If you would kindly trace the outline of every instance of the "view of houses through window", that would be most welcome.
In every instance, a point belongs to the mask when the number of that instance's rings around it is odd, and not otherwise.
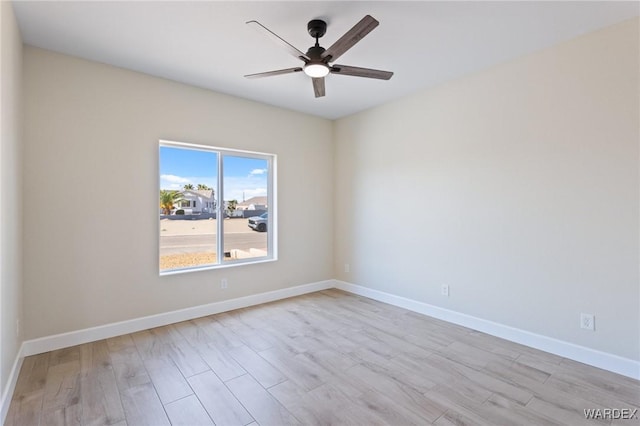
[[[275,158],[271,155],[161,141],[159,158],[160,192],[160,227],[159,268],[161,273],[207,267],[214,267],[222,264],[243,263],[274,258],[274,218],[272,212],[274,162]]]

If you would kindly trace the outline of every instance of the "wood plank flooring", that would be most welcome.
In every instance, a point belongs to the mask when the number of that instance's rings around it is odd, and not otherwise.
[[[201,318],[29,357],[24,360],[5,426],[67,425],[323,425],[521,425],[640,424],[640,410],[632,420],[585,419],[584,409],[640,409],[640,382],[389,305],[336,290],[328,290],[281,301]]]

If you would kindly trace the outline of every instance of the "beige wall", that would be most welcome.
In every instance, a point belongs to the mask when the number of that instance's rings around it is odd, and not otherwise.
[[[332,278],[332,199],[332,122],[88,61],[29,47],[25,51],[25,143],[24,184],[26,196],[24,203],[25,306],[26,338],[31,339],[198,305]],[[162,277],[158,275],[158,230],[157,219],[158,139],[173,140],[278,154],[279,260],[275,262]],[[220,278],[228,278],[229,289],[220,290]]]
[[[334,134],[335,152],[335,276],[339,279],[636,360],[640,360],[639,232],[639,41],[637,18],[418,94],[335,122]],[[580,312],[596,314],[596,333],[579,329]],[[440,296],[441,283],[450,285],[450,298]],[[344,273],[344,263],[350,263],[351,273]]]
[[[21,161],[21,131],[22,123],[21,104],[22,98],[22,42],[10,1],[0,1],[0,8],[0,96],[1,100],[0,113],[0,324],[0,392],[4,392],[12,366],[18,353],[21,337],[16,334],[17,322],[21,317],[22,273],[22,238]]]

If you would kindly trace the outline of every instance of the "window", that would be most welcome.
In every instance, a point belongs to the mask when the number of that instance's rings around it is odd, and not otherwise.
[[[275,155],[226,149],[160,140],[159,157],[160,202],[159,227],[159,273],[164,274],[275,260],[276,254]]]

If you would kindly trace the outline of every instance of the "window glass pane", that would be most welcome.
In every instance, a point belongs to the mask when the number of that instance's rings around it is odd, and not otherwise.
[[[225,203],[224,242],[224,260],[229,261],[265,257],[269,255],[268,251],[270,234],[269,208],[270,204],[268,197],[269,163],[266,159],[224,154],[223,159],[223,192]]]
[[[165,271],[216,264],[217,230],[215,209],[218,168],[218,153],[210,151],[160,145],[160,272]]]

